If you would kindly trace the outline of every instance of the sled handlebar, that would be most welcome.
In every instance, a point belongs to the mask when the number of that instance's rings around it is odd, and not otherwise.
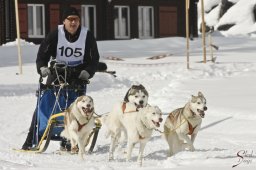
[[[52,74],[53,76],[54,73],[58,80],[58,76],[60,76],[64,77],[65,81],[65,82],[68,82],[74,85],[77,83],[81,84],[88,84],[91,82],[88,80],[82,80],[77,77],[81,74],[81,70],[76,68],[70,67],[69,67],[64,63],[60,63],[54,62],[54,63],[52,62],[50,67],[49,67],[51,76]],[[41,83],[43,82],[43,78],[40,74],[39,83]],[[65,80],[70,80],[68,81]]]

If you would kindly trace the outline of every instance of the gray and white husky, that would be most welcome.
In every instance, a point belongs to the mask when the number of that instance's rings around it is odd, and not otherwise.
[[[126,93],[125,97],[124,97],[123,101],[117,102],[109,113],[101,117],[101,122],[106,125],[107,129],[106,137],[107,135],[108,137],[111,133],[109,132],[118,132],[115,136],[115,141],[117,141],[119,145],[120,150],[127,140],[127,134],[122,123],[119,121],[125,116],[128,114],[134,113],[138,113],[139,109],[144,108],[149,105],[148,104],[148,93],[144,86],[140,84],[141,85],[132,85]]]
[[[192,96],[188,103],[183,107],[175,110],[170,113],[166,119],[164,126],[164,134],[169,146],[169,156],[171,156],[179,152],[187,149],[191,151],[194,151],[195,149],[193,145],[194,142],[198,132],[201,126],[202,120],[203,119],[205,115],[205,111],[207,110],[206,104],[206,100],[204,96],[201,92],[198,92],[198,96]]]
[[[139,84],[141,85],[132,85],[130,89],[127,92],[124,98],[124,103],[131,102],[129,103],[134,103],[136,107],[137,108],[141,108],[145,107],[148,103],[148,99],[149,95],[148,92],[143,85]]]
[[[121,104],[122,114],[137,111],[141,108],[148,106],[148,100],[149,94],[145,87],[143,85],[139,84],[140,85],[132,85],[127,92],[122,103],[117,105],[119,108]],[[120,140],[119,138],[120,145],[119,146],[120,148],[122,144],[120,143],[124,143],[127,139],[127,135],[123,130],[122,133]],[[115,109],[118,110],[120,109]]]

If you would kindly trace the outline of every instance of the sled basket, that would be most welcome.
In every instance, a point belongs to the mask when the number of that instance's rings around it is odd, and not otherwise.
[[[47,126],[49,118],[53,115],[59,113],[63,112],[69,107],[71,103],[75,101],[76,98],[79,97],[78,92],[77,92],[71,88],[66,87],[66,88],[61,89],[54,87],[50,87],[52,88],[47,88],[43,90],[42,89],[41,95],[38,100],[37,114],[38,130],[38,136],[41,138]],[[56,118],[57,123],[58,121],[58,127],[54,127],[51,138],[53,140],[61,140],[60,134],[63,129],[64,129],[63,125],[64,117],[63,116]],[[58,100],[57,97],[57,93],[59,93]]]

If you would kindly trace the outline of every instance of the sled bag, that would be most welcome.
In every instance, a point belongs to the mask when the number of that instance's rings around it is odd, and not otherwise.
[[[38,125],[38,134],[40,138],[43,134],[46,128],[48,123],[48,119],[49,119],[51,115],[62,112],[67,108],[69,107],[71,103],[75,101],[75,100],[78,96],[78,93],[73,90],[69,89],[64,89],[60,90],[59,94],[58,101],[56,101],[56,96],[58,92],[58,89],[47,89],[43,91],[41,96],[39,100],[37,111]],[[55,137],[58,138],[60,134],[64,127],[55,127],[53,130],[53,134],[51,138],[54,139]],[[64,118],[65,117],[61,116],[56,119],[62,122]]]

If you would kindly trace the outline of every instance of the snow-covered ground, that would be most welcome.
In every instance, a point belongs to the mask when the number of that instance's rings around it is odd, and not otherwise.
[[[88,94],[94,98],[96,111],[99,115],[109,111],[116,102],[122,100],[126,92],[131,85],[141,83],[149,90],[149,104],[158,105],[164,113],[164,117],[175,108],[182,107],[190,98],[192,94],[196,95],[199,90],[206,96],[208,109],[206,116],[203,120],[202,128],[195,142],[196,152],[181,152],[172,157],[167,158],[168,145],[159,132],[154,132],[152,138],[145,148],[145,157],[142,169],[211,169],[215,168],[222,169],[231,169],[233,165],[240,163],[235,169],[255,169],[256,165],[256,123],[256,114],[254,110],[256,99],[256,39],[252,37],[227,38],[216,34],[213,38],[214,43],[220,47],[219,51],[214,51],[214,56],[217,57],[216,63],[209,62],[205,63],[197,63],[203,59],[200,37],[191,42],[190,57],[190,70],[186,68],[185,38],[168,38],[149,40],[109,41],[99,41],[98,45],[102,60],[108,64],[108,70],[114,70],[118,73],[116,78],[108,74],[102,73],[97,73],[88,87]],[[35,92],[37,87],[39,77],[36,72],[35,57],[39,46],[23,43],[22,49],[23,65],[23,75],[17,75],[19,68],[17,64],[17,48],[11,44],[0,47],[0,81],[0,100],[1,106],[0,113],[1,117],[0,122],[1,133],[0,138],[0,169],[29,169],[33,170],[50,169],[86,169],[90,170],[137,169],[136,156],[138,152],[138,145],[134,150],[131,162],[125,162],[123,152],[118,152],[116,160],[108,162],[108,152],[110,140],[105,138],[105,126],[101,128],[95,149],[92,155],[87,155],[83,162],[78,156],[69,154],[59,155],[55,153],[59,148],[59,143],[53,141],[45,153],[41,154],[23,153],[13,151],[12,148],[20,148],[25,139],[36,102]],[[154,60],[148,60],[147,58],[158,54],[169,54],[165,58]],[[124,61],[114,61],[105,59],[111,56],[123,57]],[[207,50],[207,59],[211,58]],[[163,130],[162,126],[158,129]]]
[[[149,92],[149,103],[160,107],[164,114],[164,120],[168,113],[177,108],[184,106],[191,96],[201,91],[207,99],[208,109],[195,143],[196,152],[181,152],[171,157],[167,158],[168,145],[159,132],[154,132],[151,141],[146,145],[143,166],[138,168],[135,157],[138,153],[138,145],[134,150],[131,162],[125,162],[125,156],[121,150],[116,154],[117,158],[113,162],[108,162],[108,154],[110,139],[105,138],[105,125],[101,128],[94,152],[90,155],[86,155],[85,160],[81,160],[77,155],[64,154],[60,155],[55,153],[59,148],[59,143],[52,141],[46,152],[39,154],[16,152],[11,149],[21,147],[25,139],[36,104],[35,92],[37,89],[39,76],[36,72],[35,60],[37,52],[39,46],[24,42],[21,47],[23,64],[22,68],[23,74],[19,75],[17,48],[10,43],[0,47],[0,130],[0,170],[26,170],[43,170],[50,169],[75,170],[79,169],[90,170],[97,170],[142,169],[147,170],[160,169],[188,169],[193,170],[204,169],[218,169],[222,170],[233,169],[248,169],[252,170],[256,168],[256,113],[254,109],[256,105],[256,36],[253,32],[249,36],[231,37],[224,33],[226,38],[217,33],[213,33],[213,44],[219,46],[219,51],[214,50],[214,57],[218,57],[215,64],[211,62],[201,63],[203,57],[200,37],[190,42],[190,69],[187,69],[186,56],[186,39],[178,37],[147,40],[99,41],[98,45],[102,61],[106,62],[109,70],[114,70],[118,73],[116,78],[108,74],[97,72],[88,88],[88,95],[94,97],[96,113],[101,114],[108,112],[117,101],[121,101],[131,85],[142,83]],[[245,12],[237,12],[230,16],[240,18],[247,17]],[[157,55],[166,55],[166,57],[158,60],[150,60],[146,58]],[[110,57],[121,57],[124,61],[106,60]],[[210,2],[217,3],[221,0],[207,1],[206,10],[210,7]],[[240,34],[243,29],[238,27],[232,33]],[[252,0],[239,0],[244,3],[252,4]],[[207,60],[211,59],[208,46],[207,48]],[[217,23],[213,16],[207,15],[212,19],[213,25]],[[255,24],[251,23],[248,27],[255,28]],[[163,131],[163,125],[158,129]],[[238,166],[232,168],[233,164]]]

